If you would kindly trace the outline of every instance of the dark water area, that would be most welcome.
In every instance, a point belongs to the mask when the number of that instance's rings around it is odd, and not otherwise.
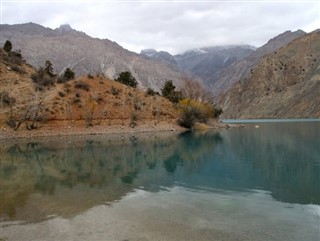
[[[192,240],[193,234],[199,240],[216,240],[208,238],[214,236],[219,240],[319,240],[320,182],[320,122],[291,122],[289,123],[270,123],[248,124],[241,128],[233,128],[216,132],[175,134],[169,133],[147,134],[120,136],[74,137],[2,143],[1,154],[1,229],[4,240],[19,240],[19,235],[25,235],[36,225],[53,226],[49,222],[61,223],[61,219],[71,222],[78,220],[78,225],[91,226],[79,220],[87,215],[95,220],[100,220],[100,224],[114,218],[114,225],[122,220],[121,212],[126,209],[131,212],[134,224],[155,225],[141,230],[137,227],[121,234],[116,232],[112,238],[110,230],[100,236],[96,236],[93,240],[152,240]],[[58,228],[50,236],[47,232],[45,237],[41,234],[26,236],[24,240],[86,240],[88,233],[79,234]],[[177,236],[168,236],[154,232],[154,227],[165,229],[163,219],[172,227],[171,222],[178,226],[171,231]],[[161,218],[160,212],[176,213],[171,219]],[[187,238],[182,235],[189,224],[194,230]],[[209,232],[201,238],[204,222]],[[233,223],[234,215],[247,214],[242,216],[237,216],[238,225]],[[273,235],[267,233],[261,236],[262,229],[268,231],[268,226]],[[91,213],[103,207],[108,208],[95,214]],[[148,209],[152,210],[153,216],[144,214]],[[99,217],[102,212],[108,212],[108,216]],[[262,224],[253,228],[252,222]],[[189,223],[185,219],[197,219]],[[63,236],[57,239],[57,232]],[[292,221],[295,216],[300,220]],[[278,223],[274,227],[274,218]]]

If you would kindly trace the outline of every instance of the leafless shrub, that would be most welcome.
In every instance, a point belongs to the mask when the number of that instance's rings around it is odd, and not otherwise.
[[[133,128],[137,126],[138,116],[136,113],[132,113],[130,119],[130,126]]]
[[[96,99],[97,103],[100,104],[104,102],[104,98],[100,96],[99,95]]]
[[[73,102],[73,104],[80,103],[81,101],[82,100],[78,97],[74,97]]]
[[[26,72],[22,66],[14,65],[12,65],[11,68],[12,70],[20,74],[25,74]]]
[[[113,95],[118,95],[120,92],[120,90],[112,86],[111,89],[112,96]]]
[[[89,84],[86,83],[82,81],[79,81],[75,82],[75,88],[82,89],[88,91],[90,90],[90,88]]]
[[[15,104],[16,100],[13,96],[12,98],[7,91],[1,91],[0,94],[0,98],[1,102],[5,104],[10,106],[11,105]]]
[[[184,84],[182,88],[181,87],[182,94],[184,98],[192,99],[197,101],[205,103],[212,102],[213,98],[211,93],[208,91],[207,90],[202,83],[196,80],[189,79],[185,79],[187,80],[184,80]]]
[[[15,117],[12,113],[7,122],[8,125],[15,130],[18,130],[22,123],[25,123],[28,130],[31,130],[39,128],[39,126],[47,120],[45,113],[44,115],[45,110],[44,105],[44,97],[43,97],[39,100],[37,100],[37,95],[35,101],[31,101],[31,104],[27,107],[23,113],[17,114],[19,116]]]
[[[55,75],[49,74],[48,74],[44,68],[40,67],[40,69],[35,73],[31,74],[31,78],[36,85],[36,90],[41,90],[45,89],[42,87],[46,86],[49,86],[54,85],[56,78],[55,80]]]
[[[149,96],[160,95],[160,93],[155,91],[151,88],[148,88],[145,93],[145,96]]]

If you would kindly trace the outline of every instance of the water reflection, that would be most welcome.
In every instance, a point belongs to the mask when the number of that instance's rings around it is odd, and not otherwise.
[[[37,214],[32,215],[32,221],[40,221],[52,212],[63,216],[75,214],[92,206],[99,203],[112,202],[119,199],[128,192],[140,186],[152,191],[158,191],[163,186],[171,186],[174,182],[174,177],[168,177],[167,173],[173,174],[179,165],[191,170],[202,162],[198,159],[203,154],[212,152],[217,144],[212,137],[220,134],[212,134],[194,135],[187,137],[183,135],[159,135],[116,138],[106,138],[100,137],[88,140],[68,139],[14,144],[1,154],[1,181],[2,185],[1,196],[1,217],[12,219],[27,218],[29,205],[34,194],[41,194],[44,207],[36,207]],[[71,204],[67,213],[59,212],[60,206],[67,207],[65,201],[61,197],[61,193],[64,193],[64,198],[70,198],[67,203]],[[189,146],[197,146],[197,150],[190,150]],[[201,145],[205,139],[210,140],[206,145]],[[91,196],[87,196],[88,186],[91,190]],[[49,204],[51,210],[46,212]],[[39,215],[40,208],[43,215]],[[151,170],[153,174],[149,175]]]
[[[232,150],[225,159],[233,163],[240,159],[239,171],[237,175],[243,176],[236,181],[242,181],[242,186],[247,187],[251,189],[256,188],[270,191],[272,196],[277,200],[292,203],[311,204],[320,204],[320,191],[319,187],[320,179],[320,153],[319,149],[320,143],[320,122],[313,123],[271,123],[262,125],[257,129],[253,128],[237,129],[230,130],[227,135],[223,135],[225,143],[225,148]]]
[[[70,217],[99,204],[112,203],[138,188],[153,192],[178,185],[194,189],[211,190],[230,190],[245,191],[257,189],[268,191],[276,200],[294,203],[309,204],[309,203],[320,204],[320,192],[318,188],[320,182],[319,147],[319,124],[309,123],[303,126],[298,124],[263,125],[258,129],[250,127],[203,134],[184,133],[179,135],[169,134],[160,134],[117,137],[93,137],[89,139],[69,138],[26,143],[7,144],[7,148],[1,150],[1,220],[22,220],[30,222],[39,222],[51,215]]]

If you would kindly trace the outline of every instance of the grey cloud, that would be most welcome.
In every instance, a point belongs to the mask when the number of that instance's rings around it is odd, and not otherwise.
[[[186,3],[168,2],[164,3],[158,2],[149,3],[145,2],[106,2],[60,3],[56,2],[36,3],[10,3],[4,2],[2,10],[2,22],[10,24],[28,22],[35,22],[47,27],[56,28],[61,24],[68,23],[75,29],[85,32],[93,37],[106,38],[117,42],[126,48],[138,52],[143,48],[152,48],[177,53],[193,48],[207,46],[233,44],[248,44],[259,46],[263,44],[273,37],[287,30],[294,30],[301,29],[311,32],[320,20],[318,11],[320,3],[310,2],[291,3],[287,2],[243,2],[239,3],[231,2],[191,2]]]

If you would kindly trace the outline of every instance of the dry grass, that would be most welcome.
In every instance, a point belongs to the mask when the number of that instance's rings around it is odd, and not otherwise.
[[[126,86],[112,80],[106,79],[102,77],[84,76],[70,81],[65,84],[56,84],[50,87],[45,87],[40,91],[35,91],[35,85],[29,77],[36,71],[30,66],[23,63],[24,73],[20,73],[12,70],[9,63],[3,60],[3,54],[0,50],[0,79],[1,91],[7,91],[16,101],[13,107],[13,116],[21,115],[31,103],[45,96],[44,105],[44,111],[47,121],[46,125],[61,123],[64,127],[67,120],[69,124],[77,122],[85,126],[90,115],[91,116],[93,125],[105,124],[110,125],[124,125],[130,121],[134,115],[137,125],[152,121],[167,121],[173,124],[179,115],[172,104],[166,99],[159,96],[146,96],[143,91]],[[11,111],[10,107],[2,104],[0,111],[0,121],[2,128],[7,126],[5,123],[10,115]],[[89,89],[76,88],[76,83],[83,83],[89,87]],[[114,94],[116,88],[118,94]]]

